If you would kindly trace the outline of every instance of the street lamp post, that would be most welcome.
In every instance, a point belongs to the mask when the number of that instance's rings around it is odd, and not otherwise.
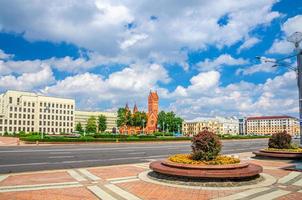
[[[144,133],[144,129],[145,123],[145,119],[142,119],[143,125],[143,135]]]
[[[302,33],[300,32],[295,32],[287,38],[287,41],[292,43],[295,45],[295,49],[296,53],[294,54],[278,60],[261,57],[255,57],[265,62],[275,63],[272,67],[283,66],[295,71],[297,74],[297,80],[299,99],[299,117],[300,137],[300,146],[302,146],[302,51],[299,45],[299,44],[302,40]],[[297,67],[293,67],[287,63],[283,62],[286,59],[293,58],[291,57],[296,57],[297,61]]]
[[[50,111],[49,107],[46,107],[44,110],[43,123],[43,127],[41,135],[41,139],[44,139],[44,128],[46,130],[45,126],[45,122],[46,114],[45,114],[47,110],[49,112]]]

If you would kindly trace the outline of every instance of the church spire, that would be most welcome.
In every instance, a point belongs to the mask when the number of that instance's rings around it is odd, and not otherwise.
[[[133,109],[133,113],[139,112],[138,111],[138,109],[136,103],[135,104]]]

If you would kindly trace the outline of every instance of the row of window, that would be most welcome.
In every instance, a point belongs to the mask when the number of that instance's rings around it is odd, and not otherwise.
[[[18,132],[22,131],[27,132],[34,132],[34,128],[32,127],[1,127],[0,125],[0,132],[8,132],[6,131],[11,132]],[[44,131],[42,132],[53,133],[66,133],[73,132],[73,131],[72,127],[71,129],[67,128],[66,129],[64,128],[39,128],[39,132],[40,132]]]
[[[65,110],[49,109],[44,109],[44,111],[41,107],[40,110],[41,114],[42,112],[47,113],[65,114],[69,114],[73,115],[73,110]],[[22,112],[22,108],[20,106],[19,109],[16,107],[15,106],[13,110],[13,108],[11,105],[10,110],[11,112],[15,111],[16,112]],[[23,112],[27,112],[27,113],[31,112],[34,113],[35,111],[35,109],[33,108],[23,108]]]
[[[44,106],[44,107],[53,108],[62,108],[67,109],[65,108],[69,109],[73,109],[73,105],[67,104],[50,103],[44,102]],[[40,107],[41,107],[43,106],[43,102],[40,102]]]
[[[50,103],[48,103],[50,102],[40,102],[40,104],[41,108],[44,104],[44,107],[55,108],[73,109],[73,105],[67,104]],[[34,107],[36,103],[32,102],[23,101],[23,105],[26,106],[30,107],[30,106]],[[9,103],[12,104],[13,102],[13,97],[9,97]],[[19,105],[20,101],[20,98],[17,98],[17,102]]]

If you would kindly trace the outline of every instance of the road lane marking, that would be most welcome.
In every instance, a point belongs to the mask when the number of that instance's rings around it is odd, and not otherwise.
[[[98,197],[101,199],[106,200],[115,200],[117,199],[113,197],[102,189],[100,187],[96,186],[88,186],[87,188]]]
[[[58,154],[71,154],[71,152],[49,152],[49,154],[53,155],[53,154],[57,155]]]
[[[289,191],[281,190],[277,190],[263,195],[261,195],[255,198],[250,199],[252,200],[272,200],[277,198],[288,194],[292,192]]]
[[[71,176],[78,181],[87,181],[87,179],[79,174],[79,173],[74,170],[67,170],[67,171],[69,174]]]
[[[8,175],[0,175],[0,182],[4,180],[8,177],[10,176]]]
[[[141,200],[141,199],[134,195],[126,191],[115,185],[111,184],[107,184],[103,186],[107,187],[106,188],[117,194],[127,200]]]
[[[23,191],[38,190],[49,189],[64,188],[75,187],[79,187],[83,185],[77,182],[64,182],[62,183],[53,183],[45,184],[33,185],[29,185],[11,186],[4,186],[0,187],[0,193],[7,192]]]
[[[278,183],[283,184],[287,183],[288,182],[301,174],[300,172],[292,172],[287,175],[278,180]]]
[[[235,200],[247,197],[255,194],[269,190],[270,190],[270,188],[262,187],[261,188],[257,188],[248,190],[243,192],[237,193],[233,195],[228,196],[221,198],[216,199],[219,200],[217,199],[221,200]]]
[[[100,180],[101,179],[97,176],[89,172],[88,170],[84,169],[76,169],[88,178],[94,181]]]
[[[146,154],[146,152],[131,152],[127,154],[131,155],[144,154]]]
[[[47,157],[50,158],[74,158],[76,156],[49,156],[51,157]]]

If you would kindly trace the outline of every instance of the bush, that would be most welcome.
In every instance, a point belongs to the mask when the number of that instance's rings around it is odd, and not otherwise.
[[[272,136],[269,140],[268,144],[269,148],[284,149],[290,149],[291,147],[291,136],[285,131],[277,133],[276,133],[272,135]]]
[[[221,150],[221,143],[219,140],[218,136],[212,132],[211,132],[206,129],[204,129],[204,130],[193,137],[192,141],[192,145],[191,145],[193,153],[192,154],[192,159],[195,160],[202,160],[207,161],[215,159],[217,157]]]

